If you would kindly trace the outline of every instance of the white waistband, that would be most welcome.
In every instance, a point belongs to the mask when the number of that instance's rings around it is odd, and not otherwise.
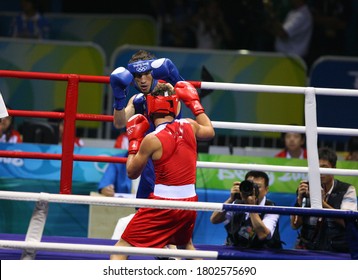
[[[183,185],[177,186],[171,186],[160,184],[156,184],[154,188],[154,195],[160,197],[177,199],[175,198],[189,198],[195,196],[196,196],[195,188],[194,184]]]

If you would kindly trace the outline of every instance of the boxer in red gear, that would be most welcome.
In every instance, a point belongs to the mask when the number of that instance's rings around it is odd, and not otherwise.
[[[197,153],[196,139],[209,140],[213,138],[215,133],[210,120],[198,100],[196,91],[191,84],[186,82],[180,85],[179,95],[175,95],[173,87],[169,84],[158,84],[148,97],[148,114],[156,128],[153,132],[144,136],[146,132],[147,120],[137,115],[129,119],[127,125],[127,130],[132,151],[128,156],[127,163],[127,174],[132,179],[138,178],[149,159],[153,160],[156,178],[154,190],[150,195],[149,199],[185,201],[197,201],[198,199],[195,189]],[[178,248],[195,249],[191,241],[196,218],[196,211],[188,210],[181,210],[146,208],[140,208],[136,213],[126,228],[116,246],[127,246],[161,248],[170,244],[176,244]],[[179,98],[192,110],[197,119],[174,119]],[[127,259],[128,255],[111,255],[111,259]]]

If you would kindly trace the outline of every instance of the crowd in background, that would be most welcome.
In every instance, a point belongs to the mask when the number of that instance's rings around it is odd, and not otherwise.
[[[301,2],[307,5],[312,17],[312,35],[310,39],[308,52],[304,59],[309,67],[321,55],[333,55],[354,56],[358,54],[358,1],[338,0],[242,0],[238,1],[232,0],[221,1],[215,0],[176,0],[172,1],[156,0],[140,0],[124,5],[107,0],[101,1],[101,5],[87,2],[85,6],[79,1],[62,0],[55,3],[60,3],[59,13],[126,14],[143,14],[153,17],[158,24],[160,31],[160,45],[174,47],[209,49],[231,50],[242,49],[253,51],[259,51],[272,52],[276,51],[275,40],[274,23],[284,24],[287,16],[294,6]],[[53,11],[54,1],[46,0],[29,0],[35,3],[38,12],[42,15]]]
[[[229,0],[225,1],[211,0],[176,0],[172,1],[156,0],[139,0],[134,3],[128,3],[124,6],[105,0],[100,5],[88,3],[84,6],[77,2],[62,0],[60,9],[62,13],[73,14],[90,13],[97,14],[105,13],[112,14],[144,14],[153,17],[158,24],[160,32],[160,45],[170,47],[227,50],[243,49],[260,52],[264,51],[271,52],[278,51],[275,41],[282,36],[282,26],[289,24],[287,19],[294,8],[304,6],[308,7],[306,14],[312,22],[303,33],[307,34],[310,38],[307,53],[302,57],[309,67],[319,57],[323,55],[358,55],[357,21],[358,7],[357,1],[337,0],[322,1],[304,0],[245,0],[237,1]],[[46,14],[52,12],[52,0],[19,0],[20,13],[14,20],[11,30],[13,37],[30,38],[45,38],[49,37],[51,23],[46,20]],[[33,30],[31,34],[24,32],[26,19],[29,24],[28,29]],[[37,19],[39,22],[37,29],[34,23]]]
[[[275,36],[272,32],[272,22],[276,20],[283,23],[295,0],[242,0],[238,1],[232,0],[223,1],[213,0],[176,0],[172,1],[156,0],[138,1],[133,4],[129,4],[126,8],[122,7],[106,9],[105,1],[102,7],[90,5],[86,8],[90,13],[121,13],[146,14],[155,18],[160,26],[162,46],[197,48],[232,49],[245,49],[253,51],[275,51],[274,44]],[[313,19],[313,27],[311,40],[306,61],[308,66],[321,55],[345,55],[353,56],[358,54],[358,5],[357,1],[339,0],[305,0]],[[69,5],[71,1],[63,0],[63,11],[77,13],[84,12],[83,8],[78,5]],[[202,44],[203,38],[206,43]]]

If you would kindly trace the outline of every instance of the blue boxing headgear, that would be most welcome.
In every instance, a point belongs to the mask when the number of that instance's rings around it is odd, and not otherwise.
[[[141,74],[152,70],[151,63],[155,60],[153,59],[151,60],[141,60],[133,62],[128,64],[128,69],[133,75],[136,74]]]
[[[147,72],[151,72],[152,70],[152,68],[151,63],[156,59],[151,59],[149,60],[141,60],[133,62],[128,64],[128,69],[133,76],[135,77],[139,74],[142,75]],[[158,82],[159,81],[153,78],[153,81],[150,90],[150,92],[154,89]],[[135,88],[140,91],[140,90],[135,82]]]

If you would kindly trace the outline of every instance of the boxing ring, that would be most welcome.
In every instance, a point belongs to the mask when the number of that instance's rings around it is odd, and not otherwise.
[[[243,170],[256,170],[278,172],[307,173],[312,183],[310,188],[311,208],[282,207],[278,206],[236,205],[206,202],[185,202],[122,198],[94,197],[71,194],[73,165],[73,161],[89,161],[126,163],[126,158],[78,155],[74,154],[75,120],[103,121],[112,122],[114,116],[76,113],[77,107],[79,83],[109,83],[109,77],[99,76],[13,71],[0,70],[0,76],[8,78],[50,80],[67,82],[65,113],[39,111],[9,110],[9,114],[14,116],[64,119],[64,139],[61,154],[53,154],[29,152],[0,151],[0,157],[61,160],[60,194],[0,191],[0,200],[34,201],[35,205],[26,236],[20,235],[0,234],[0,253],[1,259],[108,259],[110,254],[127,254],[136,259],[159,257],[170,257],[216,259],[358,259],[358,229],[353,225],[358,219],[358,211],[334,210],[322,209],[322,204],[320,186],[320,174],[328,174],[350,176],[358,176],[358,170],[320,168],[317,149],[317,140],[318,134],[340,135],[358,135],[358,129],[351,129],[327,127],[317,127],[316,112],[316,95],[358,96],[358,90],[283,86],[241,84],[191,81],[194,86],[201,89],[254,92],[261,92],[295,94],[305,94],[305,119],[306,126],[300,126],[242,123],[211,121],[215,129],[248,130],[278,132],[297,132],[306,134],[308,155],[307,167],[211,162],[197,162],[197,168],[209,168]],[[132,207],[145,207],[192,210],[201,211],[219,211],[226,210],[244,212],[263,212],[284,215],[299,214],[346,218],[351,244],[351,254],[296,250],[261,250],[239,249],[227,246],[205,245],[196,245],[198,250],[193,251],[146,248],[130,248],[114,247],[115,240],[42,236],[50,203],[61,203]]]

